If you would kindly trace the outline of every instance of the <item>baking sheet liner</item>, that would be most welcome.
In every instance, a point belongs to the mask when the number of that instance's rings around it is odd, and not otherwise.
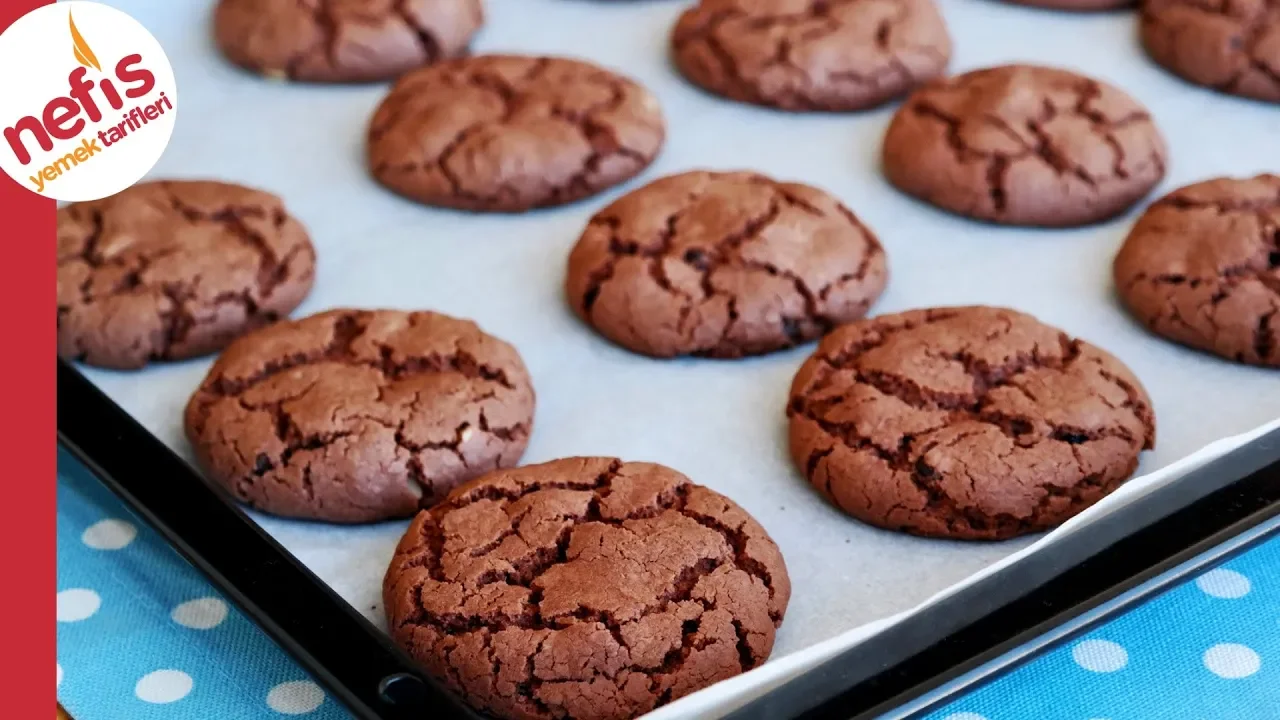
[[[697,91],[678,76],[667,61],[667,33],[686,3],[677,1],[487,0],[488,24],[475,41],[475,52],[526,52],[578,56],[621,71],[646,84],[662,102],[669,126],[666,149],[646,174],[622,188],[568,207],[514,216],[475,215],[418,206],[380,189],[363,165],[365,125],[387,86],[308,86],[272,82],[240,72],[220,59],[210,39],[211,2],[110,1],[142,22],[166,48],[179,85],[178,119],[171,144],[150,177],[211,178],[253,185],[277,193],[308,228],[319,252],[316,287],[296,316],[341,306],[431,309],[469,318],[518,347],[533,377],[539,401],[526,464],[571,455],[605,455],[664,463],[735,499],[758,519],[782,548],[793,581],[793,597],[769,664],[659,710],[653,717],[711,716],[858,640],[955,585],[1052,542],[1055,535],[988,544],[926,540],[878,530],[851,520],[823,501],[793,468],[786,451],[785,397],[792,376],[814,345],[743,361],[646,359],[611,346],[575,319],[561,295],[567,253],[592,214],[621,193],[660,176],[693,168],[749,169],[822,187],[842,199],[881,239],[889,253],[890,283],[873,314],[933,305],[992,304],[1018,308],[1113,352],[1138,374],[1154,401],[1158,425],[1157,448],[1143,456],[1139,474],[1149,474],[1106,501],[1107,507],[1126,501],[1237,443],[1280,415],[1280,376],[1273,370],[1239,366],[1153,338],[1123,312],[1113,294],[1109,263],[1138,212],[1092,228],[1050,231],[996,227],[949,216],[896,193],[878,173],[879,142],[894,107],[856,114],[789,114],[732,103]],[[1280,107],[1215,94],[1184,84],[1150,63],[1140,51],[1133,13],[1074,14],[1043,11],[982,0],[942,0],[942,9],[956,44],[953,72],[1017,61],[1066,66],[1119,85],[1149,107],[1170,144],[1169,174],[1156,193],[1211,176],[1280,171]],[[364,615],[382,627],[381,577],[406,522],[346,528],[253,515],[271,534]],[[191,460],[181,426],[183,406],[212,363],[211,358],[126,373],[86,369],[90,378],[169,446]],[[1100,506],[1058,532],[1070,532],[1106,507]]]

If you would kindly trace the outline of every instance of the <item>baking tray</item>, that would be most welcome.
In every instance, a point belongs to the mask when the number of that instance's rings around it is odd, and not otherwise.
[[[1280,384],[1275,371],[1239,366],[1153,338],[1121,310],[1111,289],[1110,261],[1136,213],[1090,228],[1050,231],[992,227],[943,214],[892,191],[877,170],[879,142],[893,108],[858,114],[786,114],[706,96],[679,78],[667,62],[667,34],[685,3],[666,0],[621,3],[580,0],[487,0],[488,22],[474,49],[574,55],[620,70],[647,85],[662,102],[669,126],[667,146],[652,168],[624,188],[571,206],[516,216],[485,216],[425,208],[396,197],[371,181],[363,164],[364,129],[387,86],[332,87],[272,83],[234,69],[218,57],[209,37],[211,2],[112,1],[149,28],[169,53],[179,87],[178,122],[170,145],[151,177],[218,178],[277,192],[310,231],[319,253],[316,287],[297,315],[339,306],[427,308],[469,318],[520,349],[539,393],[534,430],[524,463],[583,453],[662,462],[733,498],[759,519],[781,547],[793,580],[794,594],[771,661],[753,673],[687,698],[654,715],[715,712],[885,628],[891,619],[1030,546],[1037,538],[986,544],[927,540],[881,531],[853,521],[824,502],[793,469],[786,452],[784,405],[790,378],[812,346],[742,361],[654,361],[614,348],[572,317],[561,292],[566,255],[592,213],[622,192],[662,175],[693,168],[746,168],[823,187],[845,201],[880,238],[889,253],[890,285],[872,313],[933,305],[984,303],[1016,307],[1112,351],[1138,374],[1153,398],[1159,427],[1157,449],[1144,455],[1139,472],[1149,476],[1083,519],[1084,523],[1166,482],[1280,417]],[[1280,112],[1272,106],[1222,96],[1183,84],[1147,62],[1136,43],[1133,13],[1064,14],[976,0],[940,2],[957,46],[952,71],[1021,60],[1070,67],[1121,86],[1149,107],[1170,144],[1169,175],[1156,193],[1202,178],[1280,170]],[[345,528],[251,515],[264,529],[368,620],[381,627],[380,581],[404,522]],[[191,459],[181,428],[182,407],[211,364],[207,359],[124,373],[85,369],[87,377],[170,448]],[[1177,462],[1226,437],[1192,461]]]
[[[1068,523],[1051,546],[1030,548],[986,570],[836,656],[763,694],[769,680],[760,676],[813,651],[802,652],[689,697],[655,713],[670,716],[730,716],[732,720],[830,719],[916,716],[919,710],[1018,661],[1001,654],[1030,640],[1038,644],[1060,642],[1100,610],[1135,603],[1157,590],[1164,570],[1177,567],[1181,577],[1232,550],[1233,540],[1280,521],[1280,430],[1279,426],[1244,442],[1215,442],[1209,460],[1188,459],[1178,465],[1198,464],[1162,490],[1113,509],[1094,521]],[[422,673],[390,640],[275,542],[223,490],[205,480],[65,361],[58,361],[58,415],[59,463],[79,461],[163,536],[361,720],[474,720],[478,717]],[[752,693],[762,696],[739,706]]]

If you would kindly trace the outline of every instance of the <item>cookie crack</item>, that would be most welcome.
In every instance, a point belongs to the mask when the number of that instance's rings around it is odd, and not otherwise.
[[[364,313],[345,314],[335,322],[332,340],[324,347],[316,351],[295,353],[284,357],[269,360],[255,372],[244,378],[230,378],[223,374],[206,382],[202,390],[215,397],[240,395],[282,373],[304,366],[325,363],[339,363],[351,366],[363,366],[375,369],[387,380],[398,381],[414,375],[432,373],[456,373],[472,380],[482,380],[494,383],[508,390],[514,390],[515,386],[502,370],[480,362],[471,353],[458,349],[449,355],[434,354],[411,357],[400,360],[395,359],[393,349],[382,345],[378,360],[357,358],[352,347],[367,329],[362,324]]]
[[[84,241],[84,245],[77,254],[77,258],[91,267],[101,267],[106,262],[99,252],[98,246],[101,240],[104,229],[104,212],[95,206],[87,210],[92,227],[89,234]],[[73,208],[72,212],[77,212],[80,208]]]
[[[260,384],[280,374],[301,366],[353,357],[353,344],[365,330],[357,314],[347,314],[339,318],[334,324],[333,337],[329,344],[317,351],[296,353],[280,358],[273,358],[264,363],[258,371],[245,378],[233,379],[221,374],[207,383],[203,390],[215,396],[228,396],[239,395]]]
[[[677,52],[682,51],[685,46],[695,41],[702,41],[714,57],[734,90],[745,97],[758,99],[759,95],[742,74],[736,60],[719,39],[716,34],[722,24],[731,19],[746,16],[742,11],[734,9],[720,10],[710,16],[702,26],[693,32],[681,37],[673,38],[673,46]]]
[[[567,551],[574,529],[590,523],[599,523],[625,528],[627,522],[654,517],[668,510],[683,508],[688,486],[679,486],[657,500],[656,505],[638,509],[621,518],[604,518],[600,510],[600,500],[609,493],[611,480],[616,476],[616,471],[609,470],[597,481],[605,484],[593,491],[596,496],[590,501],[586,513],[581,515],[567,515],[559,519],[570,522],[561,531],[553,548],[537,548],[531,554],[513,561],[513,570],[502,572],[492,571],[479,579],[476,584],[481,585],[504,581],[509,585],[533,588],[535,581],[553,566],[568,562]],[[517,532],[518,520],[512,519],[512,530]],[[540,618],[542,610],[535,599],[534,603]],[[536,596],[540,597],[540,589],[534,587]]]
[[[1095,81],[1087,79],[1072,88],[1076,98],[1074,104],[1066,107],[1056,107],[1047,97],[1043,101],[1043,110],[1039,117],[1026,118],[1022,124],[1034,142],[1029,142],[999,114],[990,112],[982,113],[977,120],[993,127],[1016,144],[1020,151],[1015,153],[976,149],[963,138],[962,127],[969,121],[946,112],[927,98],[918,98],[909,105],[912,112],[945,125],[944,140],[961,163],[983,161],[987,164],[986,180],[990,202],[995,212],[1004,212],[1008,207],[1008,194],[1005,185],[1007,173],[1012,163],[1032,157],[1059,176],[1070,175],[1096,191],[1103,182],[1111,178],[1126,180],[1132,175],[1127,168],[1126,153],[1115,132],[1133,124],[1151,122],[1148,112],[1136,111],[1116,119],[1111,119],[1092,105],[1101,95],[1101,86]],[[1074,115],[1088,122],[1092,132],[1108,146],[1113,156],[1110,176],[1096,176],[1065,153],[1044,125],[1063,114]],[[1153,156],[1153,162],[1161,163],[1158,157]]]
[[[188,307],[192,294],[185,283],[166,283],[158,289],[162,295],[167,298],[169,307],[161,309],[159,313],[162,329],[162,339],[159,346],[149,354],[150,359],[162,359],[168,357],[173,347],[183,342],[198,322]]]
[[[330,5],[331,0],[296,0],[296,5],[301,14],[311,17],[319,32],[315,43],[294,53],[285,63],[283,70],[286,77],[296,79],[299,75],[299,67],[318,53],[331,68],[337,66],[336,53],[338,30],[338,23]]]
[[[420,24],[417,19],[410,11],[408,5],[409,0],[395,0],[392,10],[414,34],[418,44],[424,54],[426,63],[434,62],[441,58],[443,54],[439,43],[429,29]]]
[[[974,531],[995,530],[998,534],[1019,533],[1036,526],[1035,514],[1022,518],[1006,513],[987,514],[971,507],[963,506],[953,497],[938,486],[933,479],[937,473],[925,460],[925,455],[933,449],[951,447],[976,434],[976,432],[959,434],[944,445],[935,441],[923,447],[908,480],[926,497],[927,509],[935,511],[941,510],[945,514],[947,527],[953,531],[959,528]],[[957,472],[969,478],[972,492],[973,477],[962,466]],[[1002,461],[1016,451],[1012,449],[996,458]]]
[[[597,622],[609,629],[620,646],[630,649],[622,634],[624,627],[638,623],[651,616],[666,613],[675,605],[686,602],[703,601],[692,597],[698,582],[711,574],[727,561],[720,558],[701,558],[679,571],[670,590],[666,591],[658,601],[643,608],[634,619],[620,620],[610,611],[579,605],[575,610],[561,614],[546,620],[548,629],[563,629],[573,624]],[[639,671],[653,670],[632,664],[627,669]]]
[[[580,132],[591,148],[591,152],[583,162],[580,170],[563,185],[555,188],[552,194],[552,202],[559,202],[568,197],[573,197],[589,191],[591,185],[587,178],[598,172],[607,159],[615,157],[627,158],[641,168],[647,161],[643,154],[627,147],[620,142],[613,128],[607,123],[600,122],[596,116],[616,111],[626,101],[626,90],[621,82],[601,75],[597,80],[610,88],[610,97],[579,113],[570,113],[558,106],[553,107],[552,115],[572,125]]]
[[[1007,206],[1007,198],[1004,182],[1007,171],[1011,161],[1025,157],[1029,152],[1012,156],[1005,153],[980,151],[970,146],[961,135],[962,119],[946,113],[925,99],[920,99],[911,105],[911,111],[920,116],[932,119],[945,125],[944,140],[961,163],[977,160],[985,161],[987,165],[985,180],[988,186],[988,194],[993,208],[998,212],[1003,212]],[[982,119],[1001,129],[1008,129],[1001,119],[985,114]]]
[[[448,499],[437,508],[446,509],[456,510],[481,500],[505,501],[512,504],[524,497],[544,489],[563,489],[585,491],[598,491],[607,489],[622,467],[622,462],[614,459],[609,467],[590,482],[545,482],[537,481],[529,483],[517,491],[510,491],[490,485],[486,485]]]
[[[738,569],[760,580],[768,590],[771,600],[775,595],[776,591],[772,576],[767,568],[748,554],[747,545],[749,538],[741,527],[732,527],[712,516],[697,512],[685,506],[678,512],[703,526],[720,534],[729,545],[733,552],[733,562]],[[770,616],[776,622],[780,621],[781,615],[770,609]]]
[[[185,204],[172,190],[166,190],[172,209],[193,224],[206,222],[222,224],[231,235],[259,256],[259,269],[257,279],[259,291],[264,298],[270,295],[278,284],[283,281],[287,265],[274,251],[263,236],[249,227],[244,220],[245,216],[262,219],[267,217],[266,210],[259,206],[227,206],[212,212],[203,211]],[[282,211],[276,209],[272,216],[273,225],[278,229],[287,221]],[[291,248],[289,257],[299,251],[300,247]]]
[[[619,217],[607,215],[595,216],[588,224],[592,226],[603,226],[609,229],[608,254],[603,264],[589,274],[587,287],[583,294],[582,302],[585,313],[589,315],[604,284],[613,277],[618,260],[625,256],[639,256],[649,259],[649,271],[658,285],[671,292],[676,292],[660,266],[662,259],[669,254],[679,221],[704,193],[694,192],[688,195],[684,207],[668,215],[655,245],[628,240],[624,241],[619,234],[622,222]],[[689,256],[686,252],[685,262],[694,264],[702,261],[702,255]],[[714,291],[706,290],[707,296],[711,295]]]

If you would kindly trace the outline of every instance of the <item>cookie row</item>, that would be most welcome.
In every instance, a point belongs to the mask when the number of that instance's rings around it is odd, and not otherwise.
[[[670,48],[675,65],[691,82],[715,94],[741,101],[794,110],[857,110],[877,106],[946,71],[953,45],[934,0],[783,0],[766,4],[749,0],[701,0],[680,15],[671,33]],[[472,38],[485,21],[481,0],[384,0],[355,4],[332,4],[311,0],[221,0],[214,14],[214,36],[224,55],[236,64],[267,76],[314,82],[361,82],[393,79],[423,65],[465,54]],[[1144,0],[1139,17],[1142,45],[1155,61],[1186,80],[1229,93],[1280,103],[1280,4],[1273,0],[1237,3],[1219,8],[1190,0]],[[1106,10],[1134,5],[1134,0],[1012,0],[1021,4],[1068,10]]]
[[[791,589],[781,553],[762,527],[732,501],[662,466],[600,458],[572,458],[514,469],[532,427],[533,391],[516,351],[468,323],[432,313],[338,310],[266,327],[238,340],[220,357],[186,408],[186,430],[203,467],[242,500],[269,512],[349,522],[419,512],[401,540],[384,578],[383,599],[391,635],[424,667],[475,707],[502,717],[630,718],[767,660]],[[1053,526],[1103,497],[1131,474],[1156,433],[1150,401],[1135,377],[1105,352],[1014,311],[976,307],[913,311],[849,323],[830,333],[796,375],[788,405],[792,455],[811,483],[847,513],[876,525],[925,535],[996,540]],[[481,472],[442,497],[450,484]]]
[[[477,211],[515,212],[576,201],[634,177],[656,158],[665,140],[665,124],[657,100],[640,85],[615,73],[574,59],[516,56],[481,56],[438,63],[402,77],[375,111],[367,133],[367,162],[372,175],[387,188],[426,204]],[[1124,92],[1103,83],[1062,69],[1012,64],[930,82],[914,92],[892,118],[883,142],[883,172],[902,191],[949,211],[992,222],[1039,226],[1070,226],[1102,221],[1123,212],[1150,191],[1165,174],[1167,146],[1147,111]]]
[[[735,357],[765,353],[813,340],[834,327],[864,316],[887,284],[887,257],[875,234],[834,197],[812,186],[776,181],[756,173],[695,171],[662,178],[626,195],[595,214],[569,256],[564,292],[575,313],[605,336],[630,350],[657,357],[688,355]],[[272,194],[220,182],[146,182],[104,200],[67,205],[58,214],[57,320],[59,355],[106,367],[135,368],[155,360],[181,359],[215,352],[240,335],[288,315],[311,290],[316,256],[305,230]],[[1116,287],[1131,312],[1160,335],[1245,363],[1280,367],[1280,317],[1275,300],[1280,284],[1280,176],[1263,175],[1250,179],[1217,179],[1181,188],[1153,204],[1133,228],[1113,263]]]
[[[477,211],[516,212],[575,201],[633,178],[656,158],[665,140],[665,123],[657,99],[633,80],[588,63],[564,58],[494,55],[443,61],[402,76],[376,110],[367,130],[366,154],[369,170],[382,185],[425,204]],[[1123,212],[1148,193],[1164,176],[1168,148],[1147,111],[1127,94],[1103,82],[1060,69],[1011,64],[932,81],[915,90],[894,116],[883,139],[883,172],[895,187],[940,208],[986,221],[1031,226],[1074,226],[1108,219]]]
[[[367,135],[367,161],[374,178],[396,192],[426,204],[477,211],[515,212],[571,202],[626,181],[645,169],[661,151],[666,127],[656,98],[636,82],[579,60],[499,55],[450,60],[410,73],[398,81],[374,113]],[[1060,69],[1012,64],[930,82],[914,92],[893,117],[883,141],[883,170],[897,188],[946,210],[984,220],[1018,225],[1069,226],[1101,221],[1121,213],[1148,193],[1164,175],[1168,149],[1145,108],[1111,85]]]

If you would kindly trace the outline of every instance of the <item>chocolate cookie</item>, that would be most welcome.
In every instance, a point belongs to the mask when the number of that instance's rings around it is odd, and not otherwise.
[[[792,110],[850,111],[876,106],[944,73],[953,48],[944,23],[933,0],[780,0],[766,4],[752,0],[703,0],[682,14],[671,35],[674,63],[690,81],[713,93],[740,101]]]
[[[527,371],[514,347],[482,332],[474,323],[431,312],[369,311],[343,309],[276,324],[236,341],[221,355],[187,405],[184,428],[202,467],[240,500],[267,513],[340,522],[366,522],[406,516],[435,503],[460,482],[517,461],[528,443],[535,397]]]
[[[1280,0],[1245,0],[1241,2],[1213,2],[1189,0],[1145,0],[1141,14],[1141,37],[1148,54],[1159,64],[1188,81],[1227,93],[1280,103]]]
[[[289,314],[306,296],[314,282],[315,252],[303,226],[286,212],[279,198],[264,192],[227,183],[196,181],[143,182],[105,199],[71,204],[58,209],[57,314],[58,355],[97,366],[124,369],[139,368],[151,361],[184,359],[216,351],[237,336]]]
[[[354,3],[331,0],[220,0],[214,12],[214,39],[225,56],[238,65],[267,76],[317,82],[363,82],[392,79],[409,70],[443,59],[464,54],[473,35],[483,23],[482,0],[360,0]]]
[[[831,195],[807,185],[778,182],[754,173],[695,171],[663,178],[624,196],[594,216],[569,258],[565,292],[576,313],[609,339],[633,351],[659,357],[691,354],[718,357],[735,357],[769,352],[813,339],[837,324],[862,317],[884,288],[887,277],[886,257],[876,237]]]
[[[827,336],[794,377],[789,408],[791,456],[810,482],[842,510],[868,523],[920,535],[969,539],[1001,539],[1053,527],[1107,495],[1136,470],[1140,451],[1154,447],[1155,427],[1150,399],[1131,372],[1110,354],[1014,310],[987,307],[959,307],[909,311],[867,319],[841,327]]]
[[[976,71],[928,84],[912,94],[892,119],[883,144],[883,169],[889,181],[903,191],[949,211],[979,219],[1013,225],[1070,226],[1102,221],[1121,213],[1149,192],[1165,174],[1166,145],[1146,110],[1126,94],[1110,85],[1063,70],[1025,65],[1011,65]]]
[[[1155,332],[1183,344],[1207,350],[1242,363],[1280,367],[1280,175],[1262,175],[1249,179],[1218,178],[1178,189],[1153,204],[1138,221],[1114,260],[1114,277],[1120,295],[1132,313]]]
[[[783,556],[761,526],[732,501],[659,464],[621,462],[611,458],[573,458],[489,474],[456,489],[443,503],[417,516],[401,541],[384,579],[384,604],[391,636],[430,672],[477,708],[499,718],[601,720],[630,718],[761,664],[769,655],[791,593]]]
[[[656,157],[664,141],[664,121],[656,98],[634,81],[581,61],[547,57],[481,56],[436,64],[402,77],[374,113],[368,133],[368,164],[376,180],[398,193],[427,204],[474,210],[512,212],[567,203],[593,194],[635,176]]]

